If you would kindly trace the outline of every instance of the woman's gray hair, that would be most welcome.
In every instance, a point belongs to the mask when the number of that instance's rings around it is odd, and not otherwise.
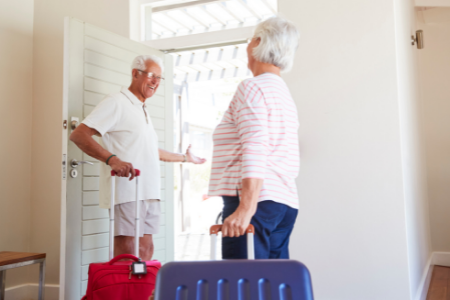
[[[282,73],[290,71],[293,65],[295,54],[299,44],[299,33],[293,23],[280,17],[272,17],[258,24],[255,30],[254,38],[260,38],[260,44],[253,49],[253,55],[255,59],[264,63],[272,64],[280,68]]]
[[[139,55],[141,56],[137,56],[133,61],[131,65],[131,70],[136,69],[144,71],[146,68],[146,64],[145,66],[146,61],[150,61],[154,62],[160,67],[162,72],[164,72],[163,60],[159,57],[155,55]]]

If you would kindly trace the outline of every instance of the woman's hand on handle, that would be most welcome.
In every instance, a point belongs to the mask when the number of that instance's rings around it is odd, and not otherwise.
[[[225,219],[222,228],[222,233],[223,237],[238,237],[244,235],[250,223],[252,217],[254,213],[247,211],[238,208],[235,212]]]
[[[123,177],[130,177],[129,181],[130,180],[134,179],[136,175],[135,170],[132,164],[130,163],[121,161],[117,156],[115,156],[110,159],[108,163],[111,167],[116,173],[116,176]]]
[[[262,185],[264,180],[259,178],[246,178],[242,180],[242,189],[240,197],[240,203],[238,207],[235,212],[225,219],[223,224],[222,231],[223,237],[238,237],[244,235],[248,226],[249,225],[254,214],[256,213],[258,200]]]

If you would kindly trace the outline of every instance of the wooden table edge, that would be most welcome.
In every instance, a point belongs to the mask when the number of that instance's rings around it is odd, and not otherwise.
[[[7,251],[3,251],[1,252],[0,253],[0,266],[3,266],[22,262],[40,259],[46,258],[46,253],[29,253],[19,252]],[[3,260],[1,258],[2,254],[7,254],[5,253],[18,254],[23,254],[23,257],[14,258]]]

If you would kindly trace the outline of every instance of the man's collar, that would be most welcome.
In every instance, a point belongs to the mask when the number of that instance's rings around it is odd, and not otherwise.
[[[121,91],[122,93],[126,95],[129,100],[135,105],[143,106],[141,105],[145,104],[139,100],[128,88],[123,88]]]

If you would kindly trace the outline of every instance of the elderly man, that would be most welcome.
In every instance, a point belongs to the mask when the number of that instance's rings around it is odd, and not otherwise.
[[[152,124],[145,101],[156,93],[161,81],[165,79],[161,76],[163,69],[162,60],[155,56],[137,56],[132,63],[132,83],[128,89],[124,88],[121,92],[107,96],[73,132],[70,138],[81,150],[106,164],[101,164],[100,181],[100,208],[110,208],[110,170],[115,170],[119,177],[116,182],[114,255],[129,253],[134,253],[134,216],[136,201],[136,186],[131,181],[135,176],[135,169],[141,169],[141,174],[138,197],[141,208],[140,224],[141,232],[139,253],[142,260],[151,260],[153,253],[153,244],[152,235],[158,233],[160,212],[160,160],[168,162],[189,162],[197,164],[205,163],[205,159],[198,158],[191,153],[188,148],[185,154],[172,153],[158,148],[158,138]],[[93,135],[102,136],[101,144],[97,143],[92,137]]]

